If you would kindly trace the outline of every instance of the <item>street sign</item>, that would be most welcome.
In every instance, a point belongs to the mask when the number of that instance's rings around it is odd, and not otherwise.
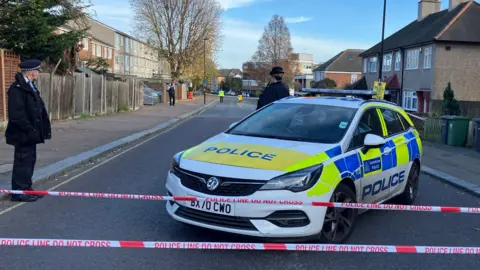
[[[378,99],[384,99],[385,90],[386,86],[386,84],[387,83],[383,82],[374,81],[374,86],[373,90],[374,90],[376,94],[373,98]]]
[[[207,85],[207,81],[205,80],[203,80],[203,86],[206,86]]]

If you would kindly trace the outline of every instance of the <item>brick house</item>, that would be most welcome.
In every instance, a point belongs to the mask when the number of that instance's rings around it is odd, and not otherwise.
[[[313,70],[313,82],[316,83],[320,82],[328,78],[335,81],[337,85],[337,88],[342,88],[347,85],[349,85],[354,83],[361,78],[362,72],[362,59],[358,56],[365,50],[352,49],[348,49],[339,53]]]
[[[420,0],[418,4],[418,18],[414,21],[385,39],[382,73],[383,80],[387,80],[387,90],[394,76],[400,91],[393,91],[391,100],[401,105],[407,110],[423,113],[440,111],[443,98],[443,92],[449,82],[451,82],[452,88],[464,114],[471,115],[480,115],[480,77],[478,76],[480,68],[480,33],[479,29],[480,21],[480,4],[474,1],[462,0],[450,0],[448,9],[440,11],[440,0]],[[380,42],[360,55],[363,59],[363,74],[370,90],[373,86],[373,82],[378,79],[380,47]]]
[[[107,27],[100,23],[90,18],[89,23],[89,29],[86,37],[79,42],[83,47],[79,53],[79,57],[80,63],[78,63],[78,67],[87,67],[86,65],[88,60],[97,58],[97,57],[105,59],[109,65],[108,72],[113,72],[115,68],[115,61],[114,61],[116,53],[114,44],[115,38],[114,36],[115,32],[111,28]],[[73,29],[75,26],[72,22],[68,24],[61,27],[56,30],[56,33],[61,33],[69,31]]]

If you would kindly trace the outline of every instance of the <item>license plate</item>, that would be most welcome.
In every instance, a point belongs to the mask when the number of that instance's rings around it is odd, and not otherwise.
[[[234,204],[232,203],[219,202],[205,201],[189,201],[191,202],[186,202],[186,206],[203,211],[212,213],[225,215],[234,216]]]

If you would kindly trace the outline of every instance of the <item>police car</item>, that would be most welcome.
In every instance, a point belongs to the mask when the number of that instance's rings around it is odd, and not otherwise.
[[[417,195],[422,154],[422,144],[418,133],[409,117],[402,108],[386,101],[331,97],[309,98],[292,97],[275,102],[231,125],[229,129],[196,146],[175,155],[167,178],[166,185],[169,195],[182,196],[213,197],[215,201],[197,202],[167,202],[167,211],[176,221],[220,231],[263,238],[289,240],[318,240],[329,243],[342,243],[352,234],[359,211],[352,209],[333,208],[298,205],[294,201],[316,201],[354,203],[381,203],[393,198],[403,204],[412,204]],[[242,198],[283,201],[283,204],[251,204],[237,203]]]

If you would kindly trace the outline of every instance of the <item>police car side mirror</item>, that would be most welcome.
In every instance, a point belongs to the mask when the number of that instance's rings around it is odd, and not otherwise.
[[[362,149],[362,153],[365,154],[371,149],[378,148],[380,148],[386,144],[386,140],[383,138],[377,135],[371,134],[367,134],[364,140],[364,146]]]
[[[233,123],[228,127],[231,128],[237,124],[239,122],[235,122]]]

